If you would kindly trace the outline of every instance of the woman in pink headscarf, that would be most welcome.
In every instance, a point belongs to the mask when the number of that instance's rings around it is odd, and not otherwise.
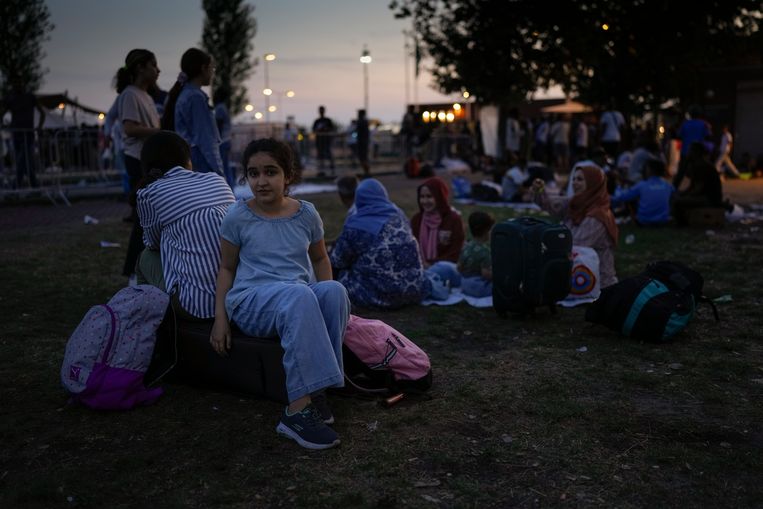
[[[411,220],[411,225],[414,235],[419,243],[423,263],[426,268],[439,261],[457,262],[465,239],[463,223],[460,214],[451,207],[448,201],[448,188],[444,181],[437,177],[432,177],[423,182],[417,189],[419,210]]]

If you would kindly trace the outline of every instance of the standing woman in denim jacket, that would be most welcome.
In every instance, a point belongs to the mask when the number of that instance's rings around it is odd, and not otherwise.
[[[194,172],[214,172],[224,176],[220,150],[220,136],[208,96],[200,87],[211,85],[215,67],[211,56],[196,48],[190,48],[181,57],[181,71],[175,84],[170,91],[162,122],[163,129],[174,130],[191,145],[191,158]]]

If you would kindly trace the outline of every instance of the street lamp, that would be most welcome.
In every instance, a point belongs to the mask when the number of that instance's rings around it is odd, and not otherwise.
[[[274,92],[277,98],[277,111],[281,111],[280,118],[283,122],[284,114],[284,110],[282,107],[282,97],[290,98],[294,98],[296,94],[294,90],[290,89],[283,92]]]
[[[363,64],[364,88],[364,106],[367,116],[369,111],[369,89],[368,70],[368,66],[372,61],[369,50],[365,44],[359,61]]]
[[[270,89],[269,82],[268,63],[276,59],[276,55],[272,53],[268,53],[264,55],[264,77],[265,87],[263,90],[263,94],[265,95],[266,117],[266,121],[269,122],[269,114],[270,96],[273,94],[272,89]]]

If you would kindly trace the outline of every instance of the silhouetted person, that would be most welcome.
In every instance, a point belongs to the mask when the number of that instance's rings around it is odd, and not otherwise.
[[[369,157],[370,131],[365,109],[360,109],[358,112],[356,131],[357,135],[357,151],[358,159],[363,169],[363,173],[364,177],[368,177],[370,173]]]
[[[320,176],[325,175],[323,171],[324,167],[324,160],[328,159],[333,177],[335,166],[332,151],[332,146],[333,134],[335,131],[335,124],[331,119],[325,116],[325,106],[319,106],[319,117],[314,121],[312,130],[315,135],[315,139]]]
[[[401,137],[403,152],[406,158],[410,157],[414,155],[414,150],[418,137],[418,116],[417,116],[413,105],[409,105],[405,114],[402,120],[400,133]]]
[[[34,94],[26,89],[23,83],[17,81],[13,86],[13,90],[3,102],[3,113],[10,110],[11,116],[10,129],[11,127],[17,178],[15,187],[22,187],[26,178],[32,188],[38,186],[35,173],[34,146],[35,142],[34,123],[34,109],[39,111],[38,129],[42,129],[45,118],[45,111]]]
[[[681,156],[678,169],[673,181],[674,187],[678,190],[684,177],[688,170],[686,162],[693,143],[698,142],[703,143],[711,134],[711,129],[709,124],[701,118],[702,110],[698,105],[691,105],[688,110],[688,119],[684,120],[679,129],[678,135],[681,140]]]
[[[691,180],[688,188],[679,192],[674,202],[674,214],[676,221],[680,226],[688,223],[688,209],[701,207],[724,208],[721,180],[716,168],[709,159],[706,147],[700,142],[693,142],[690,146],[686,158],[681,160],[685,163],[685,176]]]

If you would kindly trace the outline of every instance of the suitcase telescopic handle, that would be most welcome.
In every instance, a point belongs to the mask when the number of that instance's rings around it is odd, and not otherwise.
[[[524,225],[530,226],[540,224],[548,224],[548,222],[542,219],[534,217],[528,216],[524,216],[513,220]]]

